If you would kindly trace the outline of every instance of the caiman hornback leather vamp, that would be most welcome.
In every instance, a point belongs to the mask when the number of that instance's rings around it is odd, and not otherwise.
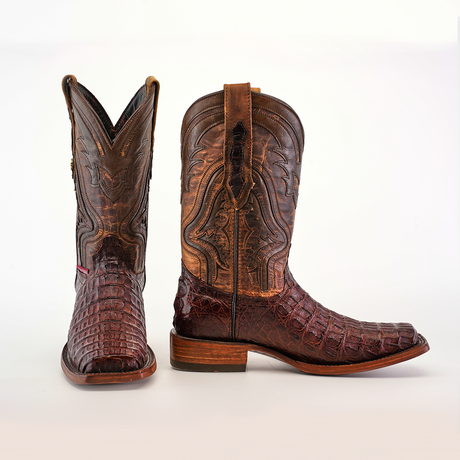
[[[77,247],[76,294],[75,306],[66,344],[62,353],[61,364],[65,374],[72,382],[79,384],[97,384],[126,382],[143,379],[153,374],[156,368],[155,355],[147,345],[144,308],[142,292],[145,284],[145,257],[147,237],[148,195],[151,176],[153,144],[159,84],[153,77],[149,77],[130,102],[114,127],[100,102],[73,76],[69,75],[63,78],[63,89],[72,125],[72,169],[77,201],[76,243]]]
[[[300,178],[302,154],[304,146],[304,130],[298,117],[291,107],[279,100],[251,89],[249,84],[224,85],[224,90],[206,96],[193,103],[184,117],[181,136],[182,159],[181,230],[182,252],[182,273],[175,302],[174,328],[171,333],[171,365],[177,369],[203,371],[245,371],[248,351],[256,351],[275,357],[307,373],[320,374],[345,374],[380,368],[413,358],[429,350],[427,341],[408,323],[389,323],[361,322],[333,312],[311,298],[297,283],[289,271],[288,264]]]

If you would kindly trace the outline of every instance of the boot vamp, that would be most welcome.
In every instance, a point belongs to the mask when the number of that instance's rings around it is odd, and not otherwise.
[[[418,342],[418,333],[410,323],[384,323],[359,321],[336,313],[326,308],[316,301],[291,278],[280,295],[268,298],[239,297],[238,303],[236,327],[237,340],[250,342],[269,347],[300,361],[321,364],[340,364],[357,363],[381,358],[405,350]]]
[[[142,368],[147,359],[145,322],[142,292],[137,276],[130,271],[123,262],[112,258],[105,258],[98,262],[93,274],[88,275],[82,286],[78,289],[74,313],[69,332],[68,341],[69,356],[78,371],[84,373],[128,372]]]
[[[247,342],[269,348],[293,359],[313,364],[347,364],[364,362],[385,357],[410,348],[418,342],[418,333],[409,323],[383,323],[358,321],[330,310],[318,303],[296,283],[287,269],[283,289],[278,295],[267,297],[237,295],[236,301],[234,338],[231,334],[233,295],[222,292],[203,282],[183,268],[175,303],[174,327],[180,335],[200,339]]]

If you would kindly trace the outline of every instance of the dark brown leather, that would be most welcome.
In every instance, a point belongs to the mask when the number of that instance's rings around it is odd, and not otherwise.
[[[66,76],[62,82],[72,124],[72,136],[73,154],[72,169],[77,200],[77,225],[76,230],[77,252],[76,301],[68,336],[68,356],[80,373],[125,372],[142,368],[146,360],[147,352],[144,312],[142,293],[145,283],[145,257],[147,234],[148,191],[151,175],[154,127],[159,88],[159,84],[153,77],[149,77],[124,111],[117,124],[113,126],[106,112],[94,96],[72,76]]]
[[[409,324],[372,323],[360,322],[328,310],[310,297],[293,279],[287,264],[294,223],[304,139],[303,128],[295,112],[283,102],[264,94],[251,92],[253,149],[243,143],[243,155],[251,154],[253,187],[241,209],[228,189],[224,171],[232,170],[227,149],[230,128],[243,119],[243,115],[229,116],[226,99],[227,85],[225,92],[213,93],[195,102],[185,115],[182,128],[182,247],[183,269],[175,302],[174,326],[178,334],[187,337],[212,340],[248,342],[270,348],[299,361],[322,364],[360,363],[390,355],[411,347],[418,341],[417,331]],[[239,87],[234,90],[243,107],[247,107],[244,91]]]
[[[363,362],[383,357],[407,349],[417,343],[418,337],[414,328],[408,323],[387,323],[361,322],[336,313],[324,307],[309,296],[296,282],[286,268],[284,289],[278,294],[271,297],[262,297],[238,296],[234,341],[252,343],[270,348],[296,360],[316,364],[346,364]],[[174,327],[179,334],[186,337],[224,341],[232,341],[232,295],[218,290],[201,281],[192,275],[183,267],[174,306],[175,310]]]
[[[142,367],[146,359],[146,343],[145,320],[141,284],[136,276],[116,252],[123,252],[116,237],[106,237],[100,259],[96,262],[95,267],[77,292],[74,315],[69,329],[68,348],[74,364],[82,373],[133,371]]]

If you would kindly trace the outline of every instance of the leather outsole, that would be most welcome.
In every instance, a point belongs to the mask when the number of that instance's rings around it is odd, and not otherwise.
[[[284,362],[305,373],[319,375],[342,375],[363,372],[383,368],[412,359],[425,353],[430,349],[428,342],[422,335],[418,334],[418,340],[416,344],[405,350],[381,358],[359,363],[326,365],[320,364],[312,364],[295,360],[269,348],[254,344],[237,342],[224,342],[189,338],[181,336],[172,328],[170,335],[171,354],[170,361],[173,368],[180,370],[206,372],[231,372],[246,371],[247,355],[249,351],[263,354],[277,359]]]

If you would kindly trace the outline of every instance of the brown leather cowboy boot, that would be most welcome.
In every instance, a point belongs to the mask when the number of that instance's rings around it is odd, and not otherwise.
[[[72,170],[77,200],[77,220],[76,233],[77,247],[76,302],[67,342],[62,353],[61,364],[65,374],[72,382],[79,384],[119,383],[143,379],[153,374],[156,368],[155,356],[146,341],[145,319],[142,293],[145,283],[145,257],[147,234],[148,192],[151,175],[155,120],[159,89],[159,82],[152,77],[147,78],[145,85],[140,88],[126,108],[114,127],[106,112],[94,96],[71,75],[63,78],[63,88],[72,125]]]
[[[304,372],[316,374],[345,374],[380,368],[413,358],[430,350],[427,341],[408,323],[393,324],[360,322],[328,310],[309,296],[295,281],[288,268],[288,258],[293,228],[305,134],[300,121],[293,109],[280,100],[251,89],[249,84],[224,85],[224,90],[204,97],[195,102],[186,113],[182,127],[182,274],[175,303],[174,328],[171,333],[171,365],[178,369],[196,371],[245,371],[248,351],[254,351],[275,357]]]

